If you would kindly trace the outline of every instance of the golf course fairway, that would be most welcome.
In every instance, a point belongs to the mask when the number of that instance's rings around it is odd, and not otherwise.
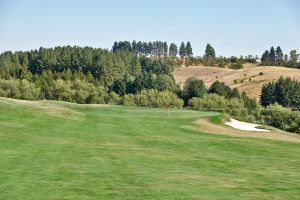
[[[0,98],[0,199],[82,199],[235,199],[300,199],[300,143],[252,138],[243,138],[204,133],[198,131],[182,128],[200,118],[207,118],[218,115],[218,113],[183,110],[170,110],[169,117],[166,109],[100,105],[82,105],[51,101],[39,101],[33,102]]]

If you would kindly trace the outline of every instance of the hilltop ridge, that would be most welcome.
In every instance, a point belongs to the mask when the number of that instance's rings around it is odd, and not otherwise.
[[[200,66],[195,66],[181,67],[174,70],[173,75],[177,83],[182,87],[183,87],[185,80],[191,77],[195,77],[203,80],[206,86],[209,87],[214,81],[218,80],[233,88],[237,88],[240,92],[244,91],[248,96],[259,101],[262,85],[277,80],[281,76],[286,77],[290,77],[293,79],[300,80],[300,70],[298,69],[282,67],[274,66],[260,66],[256,64],[249,64],[251,63],[242,65],[245,68],[236,70],[232,69],[216,67],[199,65]]]

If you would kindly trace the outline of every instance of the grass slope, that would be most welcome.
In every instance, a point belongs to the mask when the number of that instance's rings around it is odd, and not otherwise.
[[[122,199],[300,199],[300,143],[256,139],[238,138],[226,136],[201,133],[179,127],[202,117],[215,116],[215,113],[206,113],[178,110],[173,110],[168,119],[167,110],[116,106],[88,106],[57,102],[31,102],[0,99],[0,199]]]
[[[252,64],[244,64],[244,69],[236,70],[225,68],[214,67],[208,66],[198,66],[182,67],[175,70],[173,74],[176,82],[182,86],[187,78],[192,77],[196,77],[203,80],[207,86],[210,86],[214,81],[218,80],[225,83],[233,88],[237,88],[241,91],[245,91],[248,96],[257,100],[258,102],[261,91],[263,84],[274,81],[280,78],[280,76],[286,77],[290,77],[294,79],[300,80],[300,70],[296,69],[274,66],[259,66]],[[261,71],[264,74],[260,75]]]

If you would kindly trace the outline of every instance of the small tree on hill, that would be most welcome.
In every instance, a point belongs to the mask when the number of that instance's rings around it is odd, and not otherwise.
[[[208,92],[203,81],[192,77],[186,80],[185,85],[183,91],[183,98],[185,102],[186,106],[187,104],[189,99],[193,98],[194,97],[201,97]]]
[[[270,50],[269,59],[272,64],[274,64],[276,61],[276,57],[274,47],[272,46]]]
[[[181,58],[184,58],[186,55],[186,49],[185,44],[186,43],[182,42],[179,49],[179,54]]]
[[[216,57],[214,48],[209,44],[207,44],[204,57],[208,59],[215,59],[215,57]]]
[[[167,42],[164,42],[163,45],[164,56],[165,58],[168,54],[168,46]]]
[[[169,49],[169,56],[174,57],[176,57],[178,53],[178,49],[176,44],[172,43],[171,42]]]
[[[269,54],[270,54],[268,50],[266,50],[263,54],[261,58],[261,61],[263,65],[268,65],[270,61]]]
[[[185,50],[186,48],[186,56],[191,57],[193,55],[192,46],[191,48],[191,43],[189,42],[187,42],[186,46]]]
[[[276,49],[275,54],[275,58],[277,63],[279,63],[279,66],[282,61],[283,63],[283,53],[279,45]]]

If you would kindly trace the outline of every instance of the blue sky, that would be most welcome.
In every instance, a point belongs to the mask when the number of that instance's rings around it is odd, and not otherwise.
[[[279,44],[286,53],[293,49],[300,51],[300,0],[205,0],[153,0],[149,1],[139,0],[18,0],[0,0],[0,52],[8,50],[12,51],[37,49],[41,46],[46,47],[52,47],[60,45],[73,45],[99,47],[110,49],[114,41],[125,40],[135,40],[150,41],[159,40],[171,42],[191,41],[195,55],[203,55],[204,49],[207,43],[211,43],[218,55],[261,55],[264,50]]]

